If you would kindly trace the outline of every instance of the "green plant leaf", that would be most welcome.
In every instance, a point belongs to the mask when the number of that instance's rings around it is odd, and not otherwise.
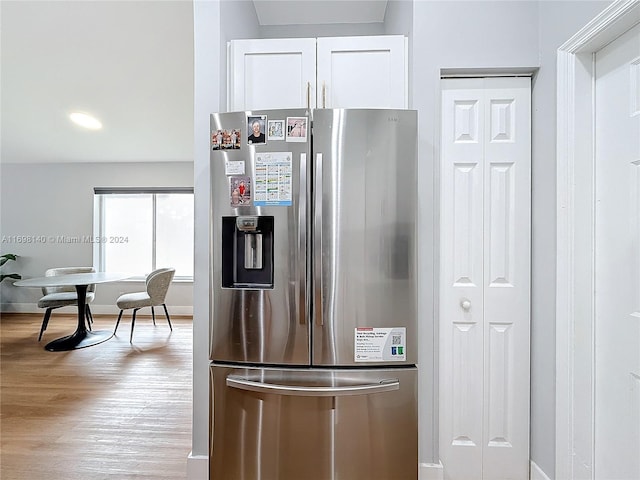
[[[14,260],[14,262],[17,258],[17,255],[13,254],[5,254],[0,256],[0,266],[4,265],[8,260]]]

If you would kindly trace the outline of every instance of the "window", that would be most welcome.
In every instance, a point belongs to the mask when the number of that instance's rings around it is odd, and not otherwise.
[[[193,279],[193,266],[194,204],[192,188],[94,188],[94,263],[99,266],[101,271],[115,271],[131,273],[135,277],[143,278],[149,273],[157,268],[172,267],[176,269],[175,279]]]

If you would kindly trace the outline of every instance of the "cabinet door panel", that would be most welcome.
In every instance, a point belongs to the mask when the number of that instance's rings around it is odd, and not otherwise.
[[[230,62],[228,102],[229,111],[281,108],[299,108],[314,107],[316,54],[315,39],[289,39],[238,40],[231,42],[229,54]]]
[[[317,106],[324,108],[395,108],[402,109],[408,106],[406,57],[405,38],[401,36],[362,36],[360,37],[329,37],[317,39]]]

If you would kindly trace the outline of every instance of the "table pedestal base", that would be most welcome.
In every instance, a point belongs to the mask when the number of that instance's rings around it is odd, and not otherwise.
[[[109,340],[113,335],[113,331],[102,330],[104,331],[77,331],[71,335],[54,340],[49,343],[44,348],[49,351],[67,351],[92,346]]]

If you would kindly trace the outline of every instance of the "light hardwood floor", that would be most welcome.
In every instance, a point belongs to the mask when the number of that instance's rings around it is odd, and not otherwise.
[[[32,480],[165,479],[178,480],[186,478],[186,460],[191,448],[192,360],[192,318],[172,317],[173,333],[169,329],[164,315],[158,311],[156,327],[147,317],[137,317],[133,344],[129,344],[130,312],[121,321],[117,336],[102,344],[69,352],[47,352],[43,347],[49,341],[73,332],[76,317],[55,312],[41,342],[37,341],[42,315],[1,314],[0,323],[0,479],[5,480]],[[116,316],[95,316],[94,329],[114,329]]]

